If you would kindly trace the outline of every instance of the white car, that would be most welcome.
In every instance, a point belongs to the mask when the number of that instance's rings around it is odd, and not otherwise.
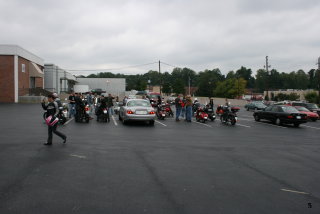
[[[150,125],[154,125],[155,119],[156,114],[154,109],[148,101],[143,99],[129,99],[127,102],[120,107],[119,116],[119,120],[123,122],[124,124],[128,121],[147,121]]]

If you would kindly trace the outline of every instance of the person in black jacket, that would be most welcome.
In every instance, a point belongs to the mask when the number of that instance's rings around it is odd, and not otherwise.
[[[53,119],[51,120],[54,120],[55,116],[56,118],[59,111],[58,106],[58,104],[54,101],[54,97],[51,93],[49,96],[48,94],[48,103],[46,106],[44,99],[42,102],[42,108],[47,111],[47,117],[52,116]],[[57,123],[52,126],[49,126],[48,124],[48,139],[46,143],[43,144],[46,145],[52,145],[52,132],[54,133],[63,139],[63,143],[67,143],[66,142],[67,137],[62,133],[58,131],[57,130]]]

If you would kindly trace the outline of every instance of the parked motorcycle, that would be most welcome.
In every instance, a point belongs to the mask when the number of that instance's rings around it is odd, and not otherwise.
[[[195,115],[197,123],[198,122],[200,122],[200,121],[204,123],[208,120],[208,115],[204,110],[204,105],[199,105],[199,106],[196,111]]]
[[[167,118],[168,117],[174,117],[174,114],[171,108],[171,106],[168,102],[165,106],[165,110]]]
[[[109,112],[108,108],[101,108],[103,109],[99,109],[101,110],[97,112],[97,121],[110,122],[110,119]]]
[[[222,110],[223,112],[220,116],[221,123],[228,125],[230,124],[231,125],[235,125],[238,119],[237,120],[237,115],[236,113],[239,109],[236,107],[231,108],[231,111],[229,108],[231,107],[225,106],[223,106],[220,111]]]
[[[89,123],[90,119],[89,112],[90,114],[90,109],[89,105],[85,104],[87,105],[82,105],[77,107],[76,112],[75,118],[75,122],[84,122]]]
[[[159,106],[158,104],[156,115],[158,119],[163,120],[165,119],[166,115],[166,108],[164,104],[160,104]]]
[[[208,119],[211,119],[209,120],[214,121],[216,118],[216,116],[214,112],[213,108],[211,108],[208,104],[204,109],[205,113],[209,114],[208,115]]]

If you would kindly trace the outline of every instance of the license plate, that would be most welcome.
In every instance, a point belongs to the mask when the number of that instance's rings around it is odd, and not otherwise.
[[[148,113],[145,111],[136,111],[135,113],[138,115],[143,115]]]
[[[235,118],[236,122],[238,119],[236,116]]]
[[[204,119],[207,119],[207,117],[204,117]]]
[[[103,113],[106,114],[107,112],[107,110],[104,110]]]
[[[87,114],[91,113],[89,112],[91,111],[86,111]]]
[[[296,119],[301,119],[301,116],[296,116]]]
[[[162,114],[163,118],[165,115],[166,114]]]
[[[212,109],[208,109],[208,112],[212,112]]]

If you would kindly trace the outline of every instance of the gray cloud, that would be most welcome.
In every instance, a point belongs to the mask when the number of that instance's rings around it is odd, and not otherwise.
[[[86,1],[72,0],[68,1],[14,0],[9,1],[0,0],[0,29],[5,29],[5,33],[0,34],[0,42],[6,44],[17,44],[45,59],[46,62],[51,62],[65,68],[75,69],[98,68],[111,68],[148,63],[160,60],[183,67],[189,67],[197,71],[219,67],[223,73],[237,69],[243,66],[251,67],[254,71],[263,67],[265,55],[269,55],[271,64],[278,70],[287,72],[301,68],[307,71],[315,66],[316,60],[320,54],[320,26],[318,25],[320,5],[317,1],[286,0],[282,1],[266,0],[255,1],[251,0],[202,1],[188,0],[155,0],[151,1],[143,0],[122,0],[106,1],[100,0]],[[157,70],[157,65],[120,71],[125,73],[136,72],[145,72],[151,69]]]

